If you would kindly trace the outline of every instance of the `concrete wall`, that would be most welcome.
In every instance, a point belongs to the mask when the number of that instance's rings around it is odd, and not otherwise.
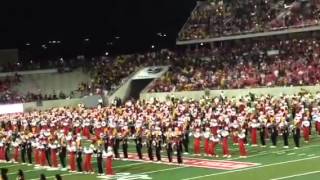
[[[37,102],[33,102],[25,103],[23,105],[24,112],[27,112],[35,110],[44,110],[56,107],[61,107],[65,106],[72,107],[77,107],[80,103],[85,105],[85,107],[95,107],[99,104],[99,100],[103,98],[100,96],[98,96],[94,95],[96,96],[88,96],[81,98],[68,99],[58,100],[54,100],[42,101],[42,105],[41,106],[37,106]]]
[[[131,85],[132,79],[130,79],[128,80],[122,85],[121,86],[118,90],[116,90],[113,94],[106,98],[108,102],[107,103],[111,104],[114,100],[117,97],[121,99],[122,101],[128,98],[131,88],[130,83]]]
[[[31,74],[27,74],[22,76],[22,82],[13,87],[13,90],[17,91],[20,94],[26,94],[27,92],[31,92],[36,94],[40,91],[43,95],[46,94],[52,94],[55,89],[57,96],[61,90],[63,92],[68,96],[70,92],[76,90],[81,82],[88,82],[90,81],[90,77],[89,75],[85,73],[79,68],[71,72],[59,73],[55,72],[41,73],[40,72]]]
[[[282,93],[291,95],[299,92],[303,89],[314,93],[318,91],[320,91],[320,86],[318,85],[316,86],[306,86],[284,87],[263,88],[243,89],[223,90],[225,96],[231,97],[233,96],[238,97],[246,95],[250,93],[253,93],[258,95],[265,94],[270,94],[274,96],[278,96]],[[149,100],[152,96],[161,100],[165,100],[167,96],[171,96],[172,95],[179,98],[180,97],[184,97],[196,99],[200,99],[201,97],[205,95],[205,91],[184,91],[180,92],[176,92],[154,93],[148,93],[144,92],[140,94],[140,99],[142,99]],[[222,90],[210,90],[210,96],[219,96]]]

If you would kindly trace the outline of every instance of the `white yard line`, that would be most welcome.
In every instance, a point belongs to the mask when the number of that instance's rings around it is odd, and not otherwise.
[[[316,147],[320,146],[320,145],[309,145],[311,146],[302,147],[298,149],[289,149],[277,151],[271,151],[273,152],[267,151],[263,151],[257,154],[251,155],[249,153],[249,157],[248,155],[247,159],[253,157],[260,156],[272,153],[277,153],[281,152],[294,151],[304,149],[313,148],[311,147]],[[238,157],[237,158],[233,158],[227,159],[225,160],[234,160],[243,159]]]
[[[199,179],[201,178],[214,176],[226,174],[230,174],[230,173],[243,171],[255,169],[266,167],[278,165],[285,164],[289,163],[302,161],[307,160],[313,159],[320,158],[320,156],[315,156],[313,157],[305,158],[288,161],[285,161],[277,163],[273,163],[259,166],[252,167],[240,169],[228,171],[218,173],[208,174],[207,175],[197,176],[189,178],[182,179],[182,180],[186,180]]]
[[[60,174],[60,176],[67,176],[79,174],[80,173],[68,173],[64,174]],[[56,178],[54,177],[56,176],[50,176],[46,177],[46,179]],[[31,180],[39,180],[39,176],[38,178],[30,179]]]
[[[13,165],[1,166],[1,168],[5,168],[17,166],[22,166],[27,164],[11,164]]]
[[[140,173],[137,174],[150,174],[159,172],[173,170],[182,168],[186,168],[184,167],[173,167],[175,168],[170,168],[153,171],[149,171]],[[141,162],[139,163],[135,163],[123,165],[112,167],[115,168],[125,167],[132,166],[142,164],[146,164],[145,162]],[[69,173],[67,174],[61,174],[61,176],[68,176],[77,174],[81,174],[79,173]],[[55,176],[50,176],[48,177],[46,178],[48,179],[55,178]],[[30,179],[33,180],[37,180],[40,178],[36,178],[34,179]]]
[[[291,155],[297,154],[295,153],[290,153],[286,154],[290,156]]]
[[[310,172],[298,174],[287,176],[277,178],[271,179],[269,180],[277,180],[288,179],[289,178],[301,176],[313,174],[320,173],[320,171],[314,171]]]
[[[36,171],[40,171],[45,169],[32,169],[30,170],[23,170],[24,173]],[[17,172],[6,174],[9,175],[14,175],[18,173],[18,169]]]
[[[141,162],[139,163],[134,163],[123,165],[115,166],[112,168],[117,168],[126,167],[135,166],[133,165],[147,164],[146,162]]]
[[[139,173],[137,174],[150,174],[160,172],[174,170],[183,168],[187,168],[184,166],[179,166],[181,167],[168,168],[159,170],[151,171],[150,171]]]

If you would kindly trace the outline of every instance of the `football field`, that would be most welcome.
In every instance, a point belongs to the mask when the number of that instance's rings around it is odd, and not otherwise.
[[[166,162],[165,156],[162,163],[151,162],[146,159],[142,161],[137,160],[134,148],[134,143],[130,142],[130,149],[131,153],[128,161],[118,160],[113,161],[113,165],[116,175],[112,176],[98,176],[94,174],[71,173],[67,171],[44,169],[39,169],[34,167],[21,164],[5,163],[0,163],[0,167],[8,168],[8,173],[9,179],[16,179],[17,169],[23,169],[26,179],[31,180],[39,179],[39,174],[44,173],[48,179],[54,179],[55,174],[60,174],[66,180],[73,180],[116,179],[122,180],[145,179],[163,180],[167,179],[178,180],[185,180],[202,179],[209,180],[213,179],[226,180],[232,179],[243,180],[255,179],[264,180],[280,180],[284,179],[297,180],[320,180],[320,137],[315,137],[311,138],[311,142],[307,144],[301,141],[301,147],[298,149],[293,149],[293,142],[290,141],[291,145],[289,149],[282,148],[282,139],[279,138],[277,148],[264,147],[256,147],[246,146],[250,155],[246,158],[239,158],[238,146],[230,145],[232,156],[231,158],[216,158],[201,156],[183,155],[184,165],[171,164]],[[221,155],[221,148],[216,151]],[[94,157],[94,167],[98,166],[97,165]],[[148,158],[145,154],[143,158]],[[164,151],[163,156],[166,155]],[[176,155],[174,159],[176,162]]]

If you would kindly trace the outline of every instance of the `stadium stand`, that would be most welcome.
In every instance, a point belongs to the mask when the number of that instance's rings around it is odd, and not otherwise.
[[[320,15],[319,17],[320,4],[318,0],[306,1],[297,0],[295,1],[261,0],[254,1],[250,0],[237,1],[225,0],[208,0],[206,1],[199,1],[196,7],[180,32],[178,40],[182,41],[185,40],[202,39],[243,34],[272,31],[283,29],[299,28],[309,26],[314,26],[320,24]]]
[[[216,43],[213,48],[202,48],[188,51],[175,56],[179,60],[172,64],[171,70],[164,76],[156,81],[151,87],[150,92],[190,91],[194,90],[215,89],[232,89],[262,87],[289,86],[304,85],[315,85],[319,83],[320,77],[318,70],[320,49],[318,37],[312,37],[308,37],[292,38],[293,37],[281,38],[269,38],[257,40],[241,40],[236,42],[230,41],[231,42]]]

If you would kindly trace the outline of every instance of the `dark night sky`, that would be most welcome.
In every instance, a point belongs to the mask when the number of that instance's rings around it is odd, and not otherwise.
[[[38,4],[34,3],[22,4],[11,6],[1,6],[0,11],[0,48],[18,48],[22,50],[29,50],[36,54],[41,50],[41,45],[51,40],[58,40],[62,41],[59,50],[54,50],[66,56],[72,56],[86,52],[93,54],[103,53],[107,50],[116,53],[129,53],[143,51],[149,49],[151,44],[161,44],[162,47],[173,47],[178,32],[188,17],[195,4],[195,0],[106,0],[103,4],[95,3],[81,4],[80,2],[75,4]],[[167,33],[167,37],[160,37],[155,34],[159,32]],[[90,42],[83,42],[84,38],[90,38]],[[114,46],[108,46],[106,42],[113,42]],[[25,46],[25,42],[30,42],[31,46]],[[121,39],[114,39],[117,35]]]

